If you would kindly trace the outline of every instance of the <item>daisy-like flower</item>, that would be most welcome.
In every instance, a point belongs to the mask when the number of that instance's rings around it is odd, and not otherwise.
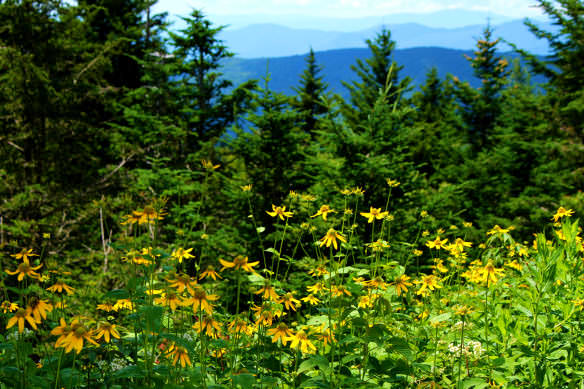
[[[4,301],[0,306],[0,308],[3,312],[5,314],[9,312],[13,312],[19,309],[19,307],[17,303],[13,303],[9,301]]]
[[[505,229],[501,228],[499,225],[495,225],[491,230],[487,231],[487,235],[504,234],[509,232],[510,230],[509,228]]]
[[[268,279],[267,281],[267,278],[263,286],[259,290],[254,293],[257,294],[261,294],[263,299],[266,300],[270,300],[274,302],[278,302],[279,298],[278,294],[276,292]]]
[[[55,348],[65,348],[65,352],[68,353],[74,349],[78,355],[84,346],[84,340],[99,347],[99,345],[94,339],[94,331],[89,329],[77,320],[73,320],[70,326],[66,325],[65,321],[61,318],[61,325],[51,331],[51,335],[60,335],[55,344]]]
[[[43,300],[35,297],[30,300],[29,307],[34,318],[37,323],[41,323],[41,318],[46,320],[47,314],[53,310],[53,305],[46,300]]]
[[[180,298],[175,292],[170,292],[168,293],[163,293],[161,296],[154,299],[154,303],[162,306],[166,306],[170,307],[173,312],[175,311],[177,307],[183,304],[183,302]]]
[[[283,339],[291,342],[289,346],[293,349],[298,349],[299,347],[302,352],[307,354],[315,352],[317,350],[313,343],[308,339],[308,336],[304,330],[301,330],[294,334]]]
[[[192,327],[197,333],[205,332],[207,336],[212,337],[210,338],[217,339],[221,334],[221,325],[218,321],[214,320],[211,315],[204,315],[201,321],[197,321]]]
[[[276,206],[272,203],[272,212],[268,211],[266,211],[267,214],[273,217],[279,217],[281,220],[285,220],[284,217],[288,218],[293,216],[293,213],[289,211],[286,211],[286,206]]]
[[[325,236],[319,240],[320,244],[318,245],[321,247],[326,244],[327,248],[331,246],[331,244],[332,244],[335,250],[339,248],[338,247],[337,239],[341,241],[342,242],[346,242],[346,238],[344,237],[339,233],[333,229],[331,229],[333,228],[329,229]]]
[[[372,252],[376,253],[383,252],[385,248],[386,249],[391,247],[387,241],[380,239],[376,241],[371,243],[366,244],[368,245],[366,246],[370,248]]]
[[[573,215],[574,211],[570,209],[568,209],[568,210],[563,207],[559,207],[556,213],[552,218],[552,219],[554,222],[558,222],[559,220],[560,219],[564,217],[569,217]]]
[[[218,164],[214,165],[211,161],[203,159],[202,158],[201,163],[202,167],[207,170],[212,171],[217,169],[222,165]]]
[[[383,278],[379,276],[375,278],[368,281],[365,281],[361,284],[364,286],[371,289],[377,289],[386,290],[387,288],[387,284],[383,279]]]
[[[140,223],[142,214],[138,211],[134,211],[130,214],[124,215],[125,220],[120,223],[123,225]]]
[[[185,347],[177,346],[174,344],[167,349],[166,355],[170,358],[172,358],[172,363],[174,367],[178,361],[180,364],[183,369],[187,366],[193,366],[189,357],[188,351]]]
[[[347,294],[345,295],[350,296],[352,295],[350,291],[346,289],[346,287],[342,285],[332,285],[331,288],[331,292],[334,298],[335,297],[340,297],[344,295],[342,294]]]
[[[99,324],[95,338],[97,340],[103,337],[106,342],[110,344],[111,337],[115,338],[120,339],[120,335],[118,331],[116,329],[116,325],[112,324],[108,322],[103,322]]]
[[[356,188],[352,188],[351,193],[356,195],[359,196],[363,195],[365,192],[366,191],[359,187],[354,187]]]
[[[321,264],[321,265],[316,266],[315,268],[311,268],[308,272],[308,274],[312,276],[319,277],[323,275],[329,274],[328,270],[326,269],[324,265]]]
[[[21,333],[24,331],[25,321],[29,323],[33,330],[37,330],[37,325],[38,323],[32,315],[32,311],[29,306],[25,309],[21,308],[17,310],[14,316],[8,320],[6,327],[7,330],[17,324],[18,324],[18,332]]]
[[[324,346],[325,346],[326,348],[327,344],[331,344],[336,341],[336,337],[335,339],[334,332],[330,329],[332,328],[324,328],[324,324],[318,328],[316,335],[315,333],[315,335],[318,340],[322,341]]]
[[[436,289],[442,288],[442,285],[439,284],[439,278],[434,275],[428,275],[424,276],[423,275],[421,280],[415,280],[414,282],[421,285],[416,294],[419,295],[425,296],[429,295],[430,291],[434,291]]]
[[[308,293],[309,292],[313,294],[319,294],[324,293],[325,289],[324,285],[320,282],[317,282],[317,283],[311,286],[307,286]]]
[[[64,290],[68,295],[72,295],[74,292],[75,288],[73,288],[62,281],[57,281],[55,284],[45,289],[47,290],[54,293],[63,293]]]
[[[375,300],[377,300],[379,296],[379,295],[374,293],[369,295],[360,296],[358,302],[358,307],[363,309],[368,308],[373,308]]]
[[[154,209],[151,205],[144,207],[143,211],[134,211],[133,214],[139,216],[139,224],[148,224],[146,223],[153,224],[159,220],[163,220],[163,216],[167,214],[163,210],[158,211]]]
[[[448,241],[448,239],[441,240],[439,235],[438,235],[434,241],[428,241],[426,242],[426,246],[432,249],[433,248],[439,250],[446,247],[446,245]]]
[[[106,312],[116,311],[113,304],[109,303],[105,303],[103,304],[98,304],[97,307],[98,310],[102,310]]]
[[[193,293],[191,297],[185,300],[185,305],[192,305],[194,314],[198,314],[199,310],[204,311],[208,314],[211,315],[213,311],[213,305],[210,303],[219,299],[218,295],[211,294],[207,294],[203,288],[199,286],[196,286]]]
[[[222,259],[218,259],[223,267],[220,271],[230,268],[234,268],[236,270],[243,269],[243,270],[251,273],[254,272],[253,267],[259,264],[259,261],[248,263],[248,257],[244,257],[239,255],[231,262],[226,261]]]
[[[179,261],[179,263],[182,263],[183,259],[188,259],[193,258],[196,256],[189,254],[192,252],[193,248],[186,249],[186,250],[181,247],[174,250],[173,251],[171,255],[172,257],[173,258]]]
[[[371,207],[369,212],[361,212],[360,214],[365,217],[368,218],[368,223],[373,223],[374,219],[380,220],[387,216],[390,213],[386,211],[382,212],[381,208],[377,208]]]
[[[228,331],[232,334],[245,334],[249,336],[254,333],[254,327],[247,322],[248,321],[240,317],[237,317],[232,320],[228,326]]]
[[[251,191],[252,187],[252,184],[249,184],[241,186],[240,187],[243,192],[247,192]]]
[[[412,286],[413,284],[408,280],[412,279],[408,276],[404,274],[403,274],[399,276],[390,284],[394,286],[395,286],[397,295],[400,296],[408,292],[408,286]]]
[[[28,264],[29,262],[29,257],[38,256],[38,254],[33,253],[33,249],[25,249],[23,248],[20,253],[15,254],[11,254],[11,256],[17,259],[22,259],[22,261]]]
[[[178,274],[175,279],[169,278],[171,279],[165,279],[169,282],[169,286],[176,289],[177,293],[182,293],[185,289],[192,295],[194,292],[194,288],[198,282],[193,278],[186,274]]]
[[[457,307],[455,307],[455,314],[461,316],[465,316],[469,315],[473,311],[471,307],[465,305],[461,305]]]
[[[315,305],[317,305],[322,301],[312,294],[309,294],[309,295],[303,298],[301,298],[301,300],[314,306]]]
[[[488,286],[494,284],[498,281],[498,278],[502,276],[504,271],[503,269],[495,267],[490,259],[487,264],[482,268],[481,267],[480,271],[482,278],[482,282],[486,282]]]
[[[325,205],[327,204],[323,205],[322,205],[317,213],[311,216],[311,218],[317,217],[322,215],[323,220],[326,221],[328,213],[335,213],[336,211],[330,208],[329,205]]]
[[[275,343],[280,339],[282,343],[285,347],[288,341],[287,338],[293,337],[293,331],[289,329],[285,323],[281,322],[276,327],[268,329],[265,333],[269,336],[272,336],[272,342]]]
[[[5,270],[6,273],[10,275],[14,275],[18,274],[18,281],[22,281],[26,275],[27,276],[33,279],[39,279],[41,275],[35,272],[40,269],[43,265],[41,264],[37,266],[31,266],[28,260],[19,265],[15,271]]]
[[[296,311],[296,308],[301,306],[301,302],[298,299],[294,298],[293,293],[289,292],[290,293],[287,293],[281,298],[280,303],[284,304],[286,309],[288,310],[292,310]]]
[[[214,267],[210,265],[209,265],[204,272],[200,274],[199,279],[209,278],[209,277],[216,281],[218,277],[220,280],[222,277],[216,272]]]
[[[134,305],[131,300],[127,299],[118,299],[114,305],[113,306],[113,310],[117,312],[123,309],[133,310],[134,306]]]
[[[390,179],[391,178],[387,178],[386,180],[387,184],[390,188],[398,187],[401,183],[399,181]]]

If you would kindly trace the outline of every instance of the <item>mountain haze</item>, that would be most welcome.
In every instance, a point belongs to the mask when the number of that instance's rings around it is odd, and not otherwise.
[[[245,58],[280,57],[302,54],[307,52],[311,46],[316,51],[324,51],[340,49],[366,47],[365,40],[372,38],[382,29],[381,25],[353,32],[333,31],[327,31],[316,29],[297,29],[274,24],[256,24],[238,29],[227,29],[221,32],[220,37],[237,56]],[[389,24],[385,26],[392,32],[392,38],[397,44],[397,48],[403,49],[417,47],[439,47],[463,50],[473,50],[486,24],[455,28],[434,28],[415,23]],[[523,21],[516,20],[500,24],[494,27],[494,35],[509,41],[524,49],[536,54],[545,54],[549,51],[546,43],[537,39],[528,30]],[[547,30],[554,30],[550,24],[542,23],[543,28]],[[501,50],[510,50],[509,46],[501,44]]]

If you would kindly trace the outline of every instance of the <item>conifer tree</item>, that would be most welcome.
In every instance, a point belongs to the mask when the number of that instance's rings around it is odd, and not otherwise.
[[[294,104],[300,112],[303,118],[302,130],[314,137],[314,130],[317,129],[317,123],[320,117],[327,113],[327,108],[322,102],[321,98],[326,95],[326,91],[328,86],[324,81],[320,73],[322,69],[317,63],[312,47],[306,59],[307,66],[301,76],[300,86],[294,89],[297,94]]]
[[[496,47],[500,40],[492,38],[493,32],[492,27],[488,26],[483,30],[483,37],[477,41],[477,47],[474,58],[467,57],[474,70],[474,74],[481,82],[481,86],[476,90],[467,83],[462,83],[455,78],[457,96],[460,102],[460,109],[466,128],[468,139],[473,146],[475,152],[489,145],[489,141],[500,114],[503,102],[501,93],[507,84],[508,68],[508,61],[499,55]]]
[[[378,98],[380,92],[385,90],[386,86],[390,85],[385,102],[392,107],[408,89],[410,81],[409,77],[399,80],[399,72],[404,66],[398,66],[393,59],[393,52],[395,48],[395,43],[391,38],[391,32],[384,27],[374,40],[365,40],[371,52],[372,56],[364,61],[358,59],[356,65],[351,66],[352,70],[357,73],[360,81],[354,81],[350,84],[345,82],[343,84],[350,92],[350,101],[342,105],[342,112],[348,124],[353,128],[363,123],[371,112]]]
[[[224,27],[212,27],[212,23],[206,19],[202,11],[194,10],[189,17],[183,18],[187,25],[177,33],[169,32],[174,50],[172,54],[175,60],[175,67],[173,76],[177,103],[181,108],[179,116],[182,125],[186,130],[186,136],[185,145],[187,154],[197,151],[205,142],[215,143],[235,118],[235,112],[244,102],[249,91],[255,83],[251,82],[243,84],[229,94],[225,93],[226,89],[232,87],[232,82],[223,78],[219,70],[221,66],[221,60],[234,56],[217,36]]]
[[[551,105],[559,107],[559,112],[553,116],[557,126],[567,126],[567,130],[577,135],[580,141],[584,140],[584,24],[584,3],[580,0],[559,0],[555,1],[543,0],[538,0],[538,5],[551,20],[554,25],[560,27],[556,32],[546,31],[532,21],[527,20],[526,24],[535,36],[548,42],[551,53],[543,60],[538,56],[529,53],[525,50],[515,48],[527,61],[535,73],[545,76],[548,82],[547,87]]]

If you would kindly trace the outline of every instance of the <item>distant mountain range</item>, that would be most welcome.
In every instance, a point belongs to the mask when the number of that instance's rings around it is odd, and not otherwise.
[[[468,61],[464,58],[464,53],[473,57],[473,51],[468,51],[433,47],[420,47],[422,48],[399,49],[394,51],[394,59],[399,65],[404,67],[400,72],[400,79],[406,76],[411,77],[415,88],[425,82],[426,74],[435,65],[440,76],[444,77],[449,73],[456,76],[463,81],[469,81],[473,86],[478,87],[480,83],[473,75],[473,70]],[[222,70],[225,78],[231,80],[236,85],[250,79],[262,79],[269,73],[270,78],[269,89],[286,94],[294,94],[292,88],[299,85],[300,77],[306,66],[305,55],[297,55],[288,57],[251,59],[231,58],[224,61]],[[351,69],[351,65],[355,65],[357,59],[365,60],[371,56],[370,50],[363,48],[355,48],[315,52],[316,62],[323,67],[321,74],[329,86],[329,91],[339,94],[345,98],[349,97],[347,91],[342,85],[342,81],[349,82],[357,80],[357,76]],[[506,53],[505,56],[511,59],[518,57],[513,53]]]
[[[357,48],[366,47],[365,39],[373,39],[381,29],[381,25],[357,31],[348,32],[338,31],[327,31],[320,29],[306,29],[292,28],[274,24],[255,24],[237,29],[227,29],[221,32],[219,36],[236,56],[244,58],[281,57],[296,55],[308,52],[311,46],[315,51],[324,51],[349,48]],[[417,23],[395,24],[390,23],[385,26],[392,32],[392,38],[396,43],[397,48],[402,49],[417,47],[439,47],[463,50],[473,50],[476,44],[476,40],[480,38],[486,24],[477,25],[455,28],[442,28],[430,27]],[[521,20],[514,20],[494,26],[494,37],[500,37],[532,53],[542,55],[548,53],[548,46],[546,42],[535,38]],[[553,31],[554,27],[550,23],[540,22],[542,28]],[[501,43],[500,50],[511,50],[508,45]]]

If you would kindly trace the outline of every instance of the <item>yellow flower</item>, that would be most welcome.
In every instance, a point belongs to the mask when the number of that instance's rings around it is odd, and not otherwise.
[[[186,249],[186,250],[181,247],[179,247],[172,252],[171,256],[175,259],[179,261],[179,263],[182,263],[183,259],[188,259],[196,257],[190,254],[192,252],[193,248]]]
[[[53,305],[46,300],[42,300],[36,297],[35,297],[30,300],[29,307],[34,318],[37,323],[41,323],[41,318],[46,320],[47,313],[53,311]]]
[[[159,305],[171,307],[169,308],[174,312],[178,306],[182,305],[183,301],[173,292],[168,292],[170,293],[165,293],[161,295],[161,296],[154,299],[154,303]]]
[[[426,242],[426,246],[432,249],[433,248],[440,250],[441,248],[445,248],[446,245],[448,241],[448,239],[441,240],[439,235],[438,235],[434,241],[428,241]]]
[[[426,218],[428,216],[428,212],[424,210],[423,209],[420,213],[420,217],[422,218]]]
[[[17,324],[18,324],[18,332],[21,333],[24,331],[25,320],[34,329],[32,330],[37,330],[37,325],[38,323],[32,315],[32,311],[29,306],[25,309],[21,308],[17,310],[14,316],[8,320],[6,327],[7,330]]]
[[[278,217],[282,220],[285,220],[284,217],[292,217],[293,213],[289,211],[286,211],[286,206],[276,206],[272,203],[272,212],[268,211],[266,211],[267,214],[273,217]]]
[[[219,322],[213,319],[212,315],[204,315],[201,321],[198,321],[191,327],[199,334],[204,331],[206,335],[216,340],[221,334],[221,326]]]
[[[193,312],[198,315],[199,310],[207,312],[207,314],[211,315],[213,310],[213,305],[210,303],[219,299],[219,295],[210,294],[208,295],[202,287],[196,286],[193,294],[191,298],[185,300],[185,303],[193,306]]]
[[[484,268],[481,269],[482,278],[482,282],[486,282],[488,284],[487,285],[496,283],[498,281],[498,277],[502,277],[504,270],[499,268],[499,269],[494,266],[491,260],[489,260],[487,264]]]
[[[223,278],[216,272],[214,267],[210,265],[209,265],[206,270],[202,273],[200,274],[199,279],[202,279],[210,277],[211,278],[216,281],[218,277],[219,279]]]
[[[46,288],[46,290],[47,290],[54,293],[63,293],[64,290],[68,295],[74,294],[73,293],[75,289],[76,288],[73,288],[61,281],[57,281],[55,284],[50,287]]]
[[[250,335],[254,332],[254,328],[244,319],[239,317],[236,317],[236,318],[232,320],[228,326],[228,331],[233,334],[245,334],[249,336]]]
[[[247,192],[251,191],[252,187],[252,184],[246,184],[248,185],[240,186],[240,187],[243,192]]]
[[[285,323],[280,322],[277,327],[269,329],[265,332],[268,336],[272,336],[272,343],[276,343],[279,339],[285,347],[289,338],[294,336],[293,332],[289,329]]]
[[[408,280],[412,279],[408,276],[404,274],[402,274],[396,278],[394,282],[391,283],[391,285],[395,286],[397,295],[401,296],[403,292],[404,294],[408,292],[408,286],[412,286],[413,284]]]
[[[391,247],[388,243],[388,242],[384,240],[378,239],[377,241],[370,243],[367,244],[368,247],[371,248],[372,252],[376,253],[379,252],[383,252],[385,248],[386,249]]]
[[[173,344],[169,348],[165,354],[174,361],[172,363],[174,367],[178,361],[182,367],[184,369],[187,365],[192,366],[187,349],[185,347],[177,346]]]
[[[443,260],[439,259],[435,261],[435,265],[433,265],[433,268],[437,270],[441,273],[446,273],[448,272],[448,268],[444,265]]]
[[[71,324],[71,326],[66,326],[65,320],[61,319],[61,325],[51,331],[51,335],[60,335],[55,344],[55,348],[65,348],[65,352],[68,353],[74,349],[78,355],[83,348],[84,340],[97,346],[100,346],[94,339],[94,331],[88,329],[82,324],[78,320],[74,320]]]
[[[394,180],[387,178],[386,181],[388,185],[390,188],[397,187],[400,185],[400,182],[396,180]]]
[[[134,304],[128,299],[118,299],[116,303],[114,304],[113,309],[116,312],[122,309],[124,309],[133,310],[134,306]]]
[[[328,270],[323,266],[325,265],[318,265],[317,267],[313,268],[308,271],[308,274],[317,277],[319,277],[323,275],[329,274]]]
[[[358,187],[354,187],[356,188],[351,189],[351,193],[356,195],[359,196],[363,195],[365,192],[362,188]]]
[[[303,330],[299,330],[296,334],[283,338],[287,341],[291,341],[290,346],[292,349],[296,349],[300,348],[303,353],[312,353],[316,351],[316,348],[308,338],[307,334]]]
[[[473,311],[471,307],[465,305],[461,305],[457,307],[455,307],[455,314],[461,316],[465,316],[469,315]]]
[[[424,252],[418,249],[414,249],[412,252],[414,256],[421,256],[423,253]]]
[[[226,261],[222,259],[218,259],[223,267],[220,271],[230,268],[234,268],[236,270],[243,269],[244,271],[252,273],[254,271],[253,267],[259,264],[259,261],[248,263],[248,257],[244,257],[239,255],[231,262]]]
[[[317,213],[311,216],[311,218],[313,218],[322,215],[323,220],[326,221],[328,213],[335,213],[336,211],[330,208],[329,205],[322,205]]]
[[[338,249],[337,239],[338,239],[342,242],[346,242],[346,240],[343,236],[333,229],[331,228],[324,237],[320,239],[320,245],[318,246],[322,247],[325,243],[327,248],[331,246],[331,243],[336,251],[337,248]]]
[[[368,223],[372,223],[375,219],[380,220],[382,219],[389,214],[387,211],[383,212],[381,212],[381,208],[378,208],[370,207],[370,211],[368,213],[366,212],[361,212],[360,214],[365,217],[368,218]]]
[[[303,301],[310,304],[311,305],[316,305],[320,303],[321,302],[317,297],[312,294],[308,294],[310,295],[300,299]]]
[[[522,269],[522,265],[516,260],[512,260],[514,261],[505,264],[505,266],[512,268],[518,271],[521,271]]]
[[[317,283],[311,286],[307,286],[307,290],[311,293],[314,294],[318,294],[323,293],[325,289],[323,284],[320,282]]]
[[[462,223],[464,227],[468,228],[472,227],[472,222],[468,222],[464,221]]]
[[[29,262],[29,257],[36,256],[38,256],[38,254],[33,253],[33,249],[25,249],[23,248],[20,253],[15,254],[11,254],[11,256],[17,259],[22,259],[23,261],[24,262],[28,264]]]
[[[279,298],[279,296],[271,285],[269,280],[266,279],[266,280],[263,286],[259,290],[254,293],[257,294],[262,294],[262,298],[265,300],[270,300],[276,302],[278,302]]]
[[[193,287],[197,284],[196,279],[191,277],[186,274],[179,274],[173,279],[166,279],[169,283],[169,287],[175,288],[178,293],[182,293],[186,289],[191,294],[195,293]]]
[[[558,222],[559,220],[560,219],[564,217],[570,217],[574,212],[573,210],[569,209],[568,210],[563,207],[559,207],[556,213],[552,218],[554,222]]]
[[[118,310],[110,303],[105,303],[103,304],[98,304],[97,307],[98,310],[102,310],[107,312],[116,311]]]
[[[439,283],[439,278],[434,275],[426,275],[421,277],[423,279],[414,281],[417,284],[422,284],[415,294],[425,296],[429,295],[429,291],[432,291],[443,287]]]
[[[505,229],[501,228],[499,225],[495,225],[491,230],[487,231],[487,235],[504,234],[508,233],[510,230],[509,228]]]
[[[339,191],[341,192],[340,193],[346,196],[351,195],[353,193],[351,189],[343,189]]]
[[[214,164],[210,161],[203,159],[202,158],[201,163],[202,167],[207,170],[212,171],[218,169],[220,166],[220,164],[212,165]]]
[[[110,344],[110,337],[112,336],[115,338],[120,339],[120,335],[116,329],[116,325],[112,324],[108,322],[102,322],[98,327],[95,337],[96,340],[101,338],[102,336],[106,342]]]
[[[1,304],[0,309],[2,309],[3,313],[12,312],[13,312],[20,308],[19,307],[18,304],[10,302],[11,301],[5,301]]]
[[[39,279],[41,275],[35,272],[42,267],[42,264],[35,267],[29,264],[28,259],[26,261],[20,264],[15,271],[5,270],[6,273],[10,275],[14,275],[18,274],[18,281],[22,281],[26,275],[27,276],[33,279]]]
[[[301,306],[301,302],[295,298],[294,297],[292,293],[287,293],[281,298],[280,303],[284,304],[286,309],[288,310],[292,309],[292,310],[296,311],[296,308]]]
[[[340,297],[344,295],[342,294],[347,294],[345,295],[350,296],[352,295],[350,291],[348,290],[342,285],[336,286],[338,285],[332,285],[331,288],[331,292],[334,298],[335,297]]]
[[[358,307],[363,309],[368,308],[373,308],[374,303],[375,301],[379,296],[380,295],[373,293],[375,294],[360,296],[358,302]]]

